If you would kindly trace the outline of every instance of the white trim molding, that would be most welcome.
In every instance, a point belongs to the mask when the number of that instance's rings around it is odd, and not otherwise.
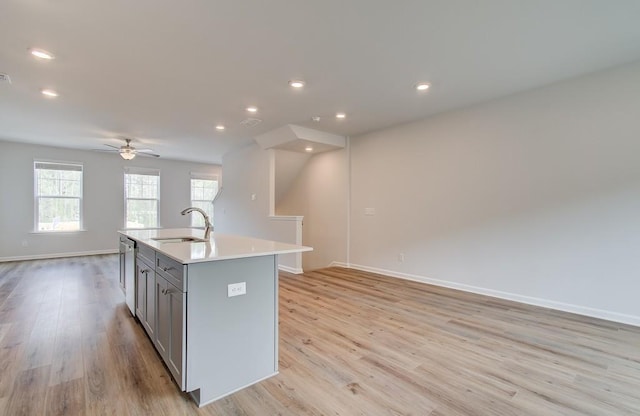
[[[35,260],[47,259],[62,258],[71,257],[88,256],[97,255],[116,254],[119,252],[118,249],[110,249],[106,250],[98,250],[81,252],[59,253],[48,254],[30,255],[20,256],[4,257],[0,257],[0,262],[22,261]]]
[[[289,273],[296,274],[300,274],[304,273],[302,268],[295,268],[279,264],[278,267],[278,269]]]
[[[452,282],[429,278],[424,276],[404,273],[383,269],[361,265],[338,262],[333,261],[328,267],[339,267],[348,268],[375,273],[397,278],[429,284],[436,286],[449,288],[492,297],[556,310],[630,325],[640,327],[640,316],[635,316],[593,308],[545,299],[532,297],[506,292]]]

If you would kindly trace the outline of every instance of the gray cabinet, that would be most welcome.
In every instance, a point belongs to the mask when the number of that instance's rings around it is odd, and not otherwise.
[[[155,285],[156,275],[155,270],[152,269],[146,273],[146,284],[145,315],[144,326],[151,339],[154,339],[155,335],[156,323],[155,296]]]
[[[137,245],[135,284],[135,313],[181,391],[188,391],[197,403],[202,406],[240,389],[276,374],[278,370],[277,306],[278,294],[277,260],[274,254],[214,261],[196,262],[184,264],[166,255],[163,251],[143,243]],[[246,293],[240,296],[229,296],[229,286],[238,283],[245,283]]]
[[[186,299],[186,294],[169,282],[163,273],[158,271],[156,275],[156,312],[157,326],[155,343],[156,347],[180,388],[184,390],[184,361],[185,355],[183,350],[185,339],[185,327],[184,322]]]
[[[171,329],[169,324],[170,318],[170,300],[166,294],[167,289],[170,285],[161,275],[156,280],[156,294],[158,325],[156,333],[155,345],[162,358],[167,362],[168,353],[170,349],[170,331]]]
[[[145,268],[145,264],[140,261],[138,256],[136,263],[136,271],[135,284],[136,288],[135,292],[136,296],[135,305],[135,316],[142,322],[144,318],[146,287],[146,275],[143,273],[141,273],[140,267]]]
[[[186,332],[185,318],[186,298],[186,293],[177,291],[169,293],[171,312],[170,316],[171,336],[171,343],[169,353],[168,365],[174,374],[175,378],[182,390],[185,388],[185,377],[184,370],[185,366]]]
[[[139,253],[136,259],[136,315],[142,324],[148,335],[154,340],[156,326],[155,293],[155,285],[156,275],[154,267],[149,264],[148,259],[144,255]]]

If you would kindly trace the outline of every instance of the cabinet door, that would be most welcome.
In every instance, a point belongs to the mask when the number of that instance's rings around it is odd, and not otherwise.
[[[139,258],[136,262],[136,267],[135,284],[136,288],[135,293],[136,297],[135,304],[136,315],[140,321],[140,322],[145,323],[145,309],[146,287],[146,275],[150,269]]]
[[[168,359],[168,352],[170,344],[170,305],[169,298],[166,294],[168,283],[162,276],[158,275],[156,279],[156,287],[157,323],[156,337],[155,342],[156,348],[166,363]]]
[[[158,273],[156,281],[157,313],[156,349],[159,351],[165,363],[169,369],[174,379],[182,390],[184,387],[184,381],[183,370],[184,366],[183,357],[184,357],[183,348],[185,343],[184,324],[183,320],[186,294],[182,292],[166,280],[162,274]]]
[[[145,273],[145,284],[144,321],[144,328],[152,340],[155,340],[156,320],[155,302],[156,298],[155,294],[156,286],[155,282],[156,280],[156,274],[154,270],[150,269]]]
[[[173,374],[176,381],[181,388],[184,389],[184,382],[183,367],[184,369],[183,350],[185,337],[184,330],[184,311],[186,294],[169,285],[169,290],[168,295],[170,306],[170,314],[171,336],[170,348],[167,363]]]

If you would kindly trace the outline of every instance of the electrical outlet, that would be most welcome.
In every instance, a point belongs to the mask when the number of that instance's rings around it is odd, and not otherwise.
[[[229,284],[228,287],[228,297],[232,297],[236,296],[245,295],[246,293],[246,282],[241,282],[239,283]]]
[[[252,194],[251,195],[251,200],[254,201],[256,200],[256,194],[254,193]]]
[[[404,262],[405,258],[405,254],[403,253],[399,253],[397,258],[398,260],[398,262]]]
[[[375,208],[365,208],[364,214],[368,216],[372,216],[376,214]]]

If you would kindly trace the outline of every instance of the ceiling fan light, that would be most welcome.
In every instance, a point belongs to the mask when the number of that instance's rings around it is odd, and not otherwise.
[[[124,149],[120,151],[120,155],[123,159],[127,160],[131,160],[135,158],[136,154],[135,152],[134,152],[130,149]]]

